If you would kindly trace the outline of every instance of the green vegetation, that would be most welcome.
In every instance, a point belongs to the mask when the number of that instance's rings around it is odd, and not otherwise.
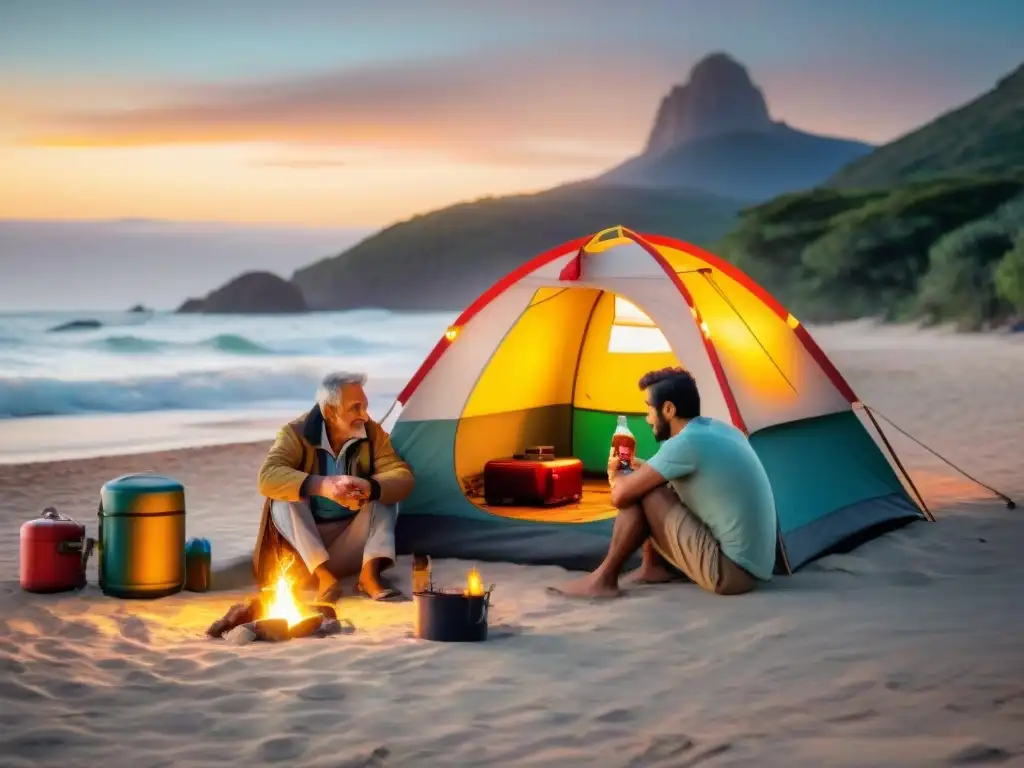
[[[969,103],[944,115],[899,139],[846,166],[831,178],[827,186],[846,188],[886,187],[917,180],[928,180],[942,176],[988,174],[1011,174],[1024,170],[1024,141],[1021,137],[1024,130],[1024,64],[1001,80],[996,87]]]
[[[718,245],[719,251],[765,285],[802,318],[824,321],[874,316],[883,319],[954,323],[962,329],[980,329],[1024,315],[1024,132],[1024,69],[1023,65],[977,99],[846,166],[821,188],[785,196],[742,212],[740,226]]]
[[[889,189],[855,190],[820,189],[783,197],[741,212],[740,226],[720,242],[717,249],[780,298],[798,316],[814,321],[827,321],[872,316],[888,320],[920,319],[929,322],[953,322],[963,329],[978,329],[1003,322],[1024,311],[1024,177],[978,177],[920,182]]]
[[[673,236],[707,247],[733,227],[740,204],[702,192],[678,189],[647,189],[579,184],[568,185],[537,194],[490,198],[456,205],[390,226],[341,254],[296,271],[293,279],[313,308],[340,309],[363,306],[409,310],[462,309],[497,280],[522,263],[562,243],[619,224],[638,230]]]

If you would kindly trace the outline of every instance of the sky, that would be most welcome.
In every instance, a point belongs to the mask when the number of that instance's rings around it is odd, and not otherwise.
[[[661,97],[707,54],[724,50],[746,65],[766,94],[772,115],[801,129],[883,143],[984,92],[1024,60],[1024,18],[1019,0],[861,0],[850,2],[807,0],[518,0],[501,4],[467,0],[389,0],[383,3],[305,0],[177,0],[171,3],[106,0],[0,0],[0,219],[65,220],[137,218],[308,227],[375,228],[456,202],[488,195],[537,190],[604,171],[642,148]]]

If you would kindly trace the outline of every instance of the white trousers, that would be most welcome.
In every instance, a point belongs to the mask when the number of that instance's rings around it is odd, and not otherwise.
[[[329,560],[329,555],[307,501],[287,502],[273,500],[271,507],[271,520],[278,531],[295,550],[303,561],[310,573]],[[363,563],[380,557],[395,562],[395,529],[398,513],[398,505],[384,505],[377,501],[368,501],[356,514],[343,535],[360,539],[363,543]]]

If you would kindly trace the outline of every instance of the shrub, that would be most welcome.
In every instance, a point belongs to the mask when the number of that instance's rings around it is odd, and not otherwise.
[[[1013,246],[1013,241],[1006,227],[991,220],[980,220],[965,225],[943,236],[929,251],[929,268],[921,282],[917,303],[919,311],[930,321],[955,320],[961,329],[976,330],[984,326],[987,321],[1003,319],[1012,312],[1009,304],[996,290],[996,268]]]

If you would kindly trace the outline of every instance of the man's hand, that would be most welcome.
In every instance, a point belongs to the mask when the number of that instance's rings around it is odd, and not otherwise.
[[[364,501],[369,498],[371,488],[369,482],[365,479],[348,475],[342,476],[331,476],[325,477],[320,494],[349,509],[358,510]]]
[[[613,447],[610,451],[607,468],[608,472],[609,482],[613,483],[616,478],[621,471],[620,462],[617,450]],[[645,463],[634,455],[631,459],[631,469],[634,471],[640,468]]]

